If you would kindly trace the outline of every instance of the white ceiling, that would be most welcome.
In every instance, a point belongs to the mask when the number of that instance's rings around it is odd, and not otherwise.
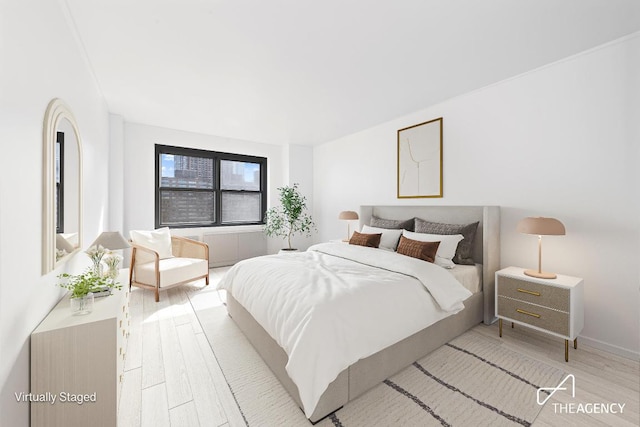
[[[322,0],[65,0],[111,113],[122,115],[127,121],[268,143],[318,144],[370,127],[640,30],[640,0]]]

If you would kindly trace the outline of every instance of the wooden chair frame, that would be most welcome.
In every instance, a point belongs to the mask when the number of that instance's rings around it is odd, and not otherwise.
[[[136,286],[155,291],[155,301],[159,303],[160,279],[160,258],[158,253],[146,247],[131,242],[132,249],[129,273],[129,288]],[[209,261],[209,246],[205,243],[182,237],[176,236],[171,236],[172,246],[172,252],[175,257],[198,258]],[[134,276],[135,265],[136,261],[143,262],[155,262],[155,283],[147,283],[139,282]],[[209,285],[209,271],[207,268],[207,274],[186,279],[186,280],[173,284],[170,287],[176,286],[196,280],[204,278],[207,286]]]

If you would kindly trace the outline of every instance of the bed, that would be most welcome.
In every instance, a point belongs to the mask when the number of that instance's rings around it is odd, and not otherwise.
[[[474,292],[468,291],[458,309],[452,301],[450,309],[454,312],[415,332],[363,358],[357,359],[342,369],[326,387],[321,386],[322,393],[316,393],[311,406],[306,385],[300,391],[291,377],[301,384],[298,374],[289,366],[290,375],[287,370],[287,363],[295,364],[300,372],[300,358],[290,360],[286,349],[292,354],[287,341],[273,331],[273,326],[265,321],[260,313],[249,303],[246,309],[238,300],[246,299],[238,285],[236,295],[227,282],[227,308],[230,315],[297,404],[301,407],[311,422],[315,423],[410,364],[481,322],[490,323],[494,322],[494,287],[495,273],[499,265],[499,227],[500,209],[495,206],[361,206],[360,211],[360,223],[369,225],[372,216],[400,220],[416,217],[438,222],[453,224],[479,223],[473,247],[473,256],[477,265],[459,269],[468,277],[474,275],[473,268],[480,276],[480,287]],[[312,249],[320,251],[319,257],[340,257],[351,248],[323,245]],[[380,280],[392,273],[380,269]],[[392,256],[381,254],[381,262]],[[428,292],[435,296],[439,291],[435,288]],[[430,286],[439,286],[436,279]],[[274,264],[274,258],[265,260]],[[438,267],[428,266],[433,269],[445,270]],[[262,324],[255,319],[262,319]]]

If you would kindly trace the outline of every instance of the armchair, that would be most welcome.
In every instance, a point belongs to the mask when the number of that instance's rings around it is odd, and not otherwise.
[[[155,291],[155,301],[159,302],[159,290],[165,289],[193,281],[198,279],[205,278],[205,284],[209,285],[209,249],[207,244],[190,239],[171,235],[171,256],[162,258],[162,253],[138,243],[132,242],[131,263],[129,273],[129,287],[136,286]]]

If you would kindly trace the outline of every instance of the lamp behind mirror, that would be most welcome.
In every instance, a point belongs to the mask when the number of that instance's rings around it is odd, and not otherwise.
[[[130,247],[130,245],[122,235],[120,232],[114,231],[106,231],[102,232],[90,246],[101,246],[109,250],[115,250],[124,249]]]

